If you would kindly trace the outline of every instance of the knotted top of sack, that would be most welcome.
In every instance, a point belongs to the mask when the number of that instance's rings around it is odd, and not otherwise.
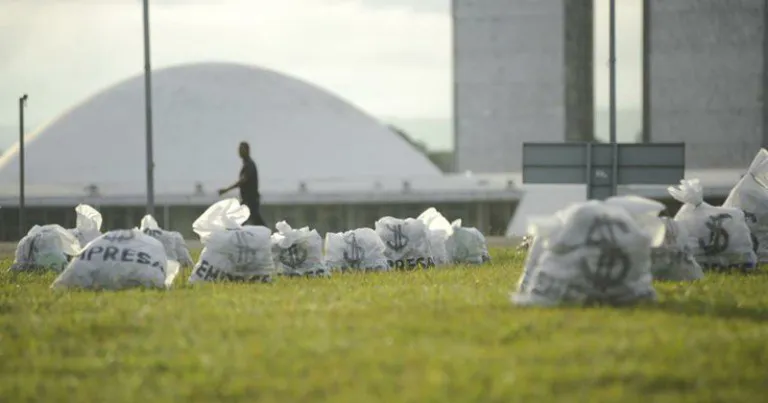
[[[574,226],[587,226],[587,224],[572,219],[576,210],[595,210],[595,214],[600,211],[607,211],[618,216],[626,214],[631,218],[631,223],[636,226],[638,231],[646,235],[651,241],[651,247],[660,246],[664,242],[665,227],[663,222],[658,215],[665,207],[662,203],[649,199],[637,196],[617,196],[609,198],[604,201],[590,200],[586,202],[573,204],[557,212],[553,216],[541,217],[532,217],[529,221],[528,233],[534,237],[542,237],[546,239],[548,244],[556,244],[560,242],[560,236],[569,232],[567,227]],[[591,215],[584,215],[585,218]]]
[[[250,215],[250,209],[245,205],[241,205],[239,201],[235,198],[229,198],[213,204],[192,223],[193,231],[199,236],[202,243],[205,244],[212,233],[217,231],[237,229],[240,228]]]
[[[417,219],[425,224],[430,231],[440,231],[444,232],[444,236],[447,237],[453,233],[453,227],[444,216],[433,207],[430,207],[419,215]]]
[[[734,190],[742,188],[744,182],[752,181],[761,188],[768,190],[768,150],[762,148],[757,154],[750,165],[745,175],[740,180],[738,184],[733,188]]]
[[[84,204],[80,204],[74,208],[77,216],[76,221],[76,229],[82,232],[95,231],[100,231],[103,220],[101,213],[89,205]]]
[[[281,221],[276,224],[276,233],[272,235],[273,239],[273,242],[281,248],[285,249],[304,240],[316,237],[316,238],[320,239],[319,233],[314,229],[310,231],[308,226],[298,229],[294,229],[285,221]]]
[[[692,179],[688,180],[681,180],[679,185],[677,187],[671,186],[666,189],[672,197],[684,204],[689,204],[695,207],[705,204],[703,197],[703,189],[699,179]]]

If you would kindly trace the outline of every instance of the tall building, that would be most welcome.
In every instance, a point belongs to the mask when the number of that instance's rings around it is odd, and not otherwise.
[[[522,146],[523,142],[586,141],[593,139],[593,0],[453,0],[452,9],[453,20],[455,169],[459,171],[488,172],[520,172],[522,167]]]
[[[768,145],[768,105],[765,101],[765,93],[768,88],[768,32],[765,27],[768,16],[768,0],[644,0],[646,73],[644,125],[646,129],[645,139],[655,142],[686,142],[686,167],[691,169],[714,168],[746,168],[760,147]]]

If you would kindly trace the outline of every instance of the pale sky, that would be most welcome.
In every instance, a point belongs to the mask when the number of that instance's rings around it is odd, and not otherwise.
[[[154,68],[195,61],[232,61],[272,68],[313,82],[347,99],[374,116],[406,118],[448,118],[451,112],[450,0],[151,0],[152,64]],[[0,125],[15,126],[18,120],[18,97],[27,92],[30,97],[27,112],[29,122],[43,124],[101,89],[143,71],[142,0],[3,0],[0,21],[0,69]],[[637,108],[640,104],[640,0],[617,0],[619,108]],[[598,107],[608,107],[607,64],[608,0],[596,0],[596,94]]]

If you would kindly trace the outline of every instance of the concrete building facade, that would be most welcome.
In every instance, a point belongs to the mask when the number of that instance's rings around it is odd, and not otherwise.
[[[766,25],[768,18],[768,2],[764,0],[644,0],[645,93],[644,124],[646,142],[686,142],[686,166],[690,169],[735,168],[746,169],[760,147],[768,145],[768,106],[765,102],[768,48]]]
[[[526,142],[590,141],[593,137],[593,0],[453,0],[452,8],[453,22],[455,167],[457,171],[490,172],[521,172],[522,144]]]

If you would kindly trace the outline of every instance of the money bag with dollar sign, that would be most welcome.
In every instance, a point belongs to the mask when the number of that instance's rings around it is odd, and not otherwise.
[[[753,248],[754,245],[744,212],[737,208],[721,207],[713,206],[705,202],[703,188],[698,179],[681,180],[680,185],[668,188],[668,192],[677,200],[683,204],[673,219],[687,232],[694,257],[703,270],[739,269],[750,272],[756,268],[757,256]]]
[[[29,231],[19,242],[15,251],[14,261],[9,270],[14,271],[45,270],[60,272],[64,269],[68,262],[68,256],[74,256],[80,251],[80,244],[73,233],[56,224],[41,226],[35,225]]]
[[[250,212],[247,206],[241,204],[237,198],[228,198],[214,203],[193,222],[193,230],[199,237],[204,247],[189,277],[189,283],[216,281],[258,282],[270,282],[275,271],[271,241],[271,230],[263,226],[241,225],[248,219]]]
[[[593,200],[572,205],[548,217],[532,218],[528,231],[534,238],[525,268],[516,292],[511,296],[514,304],[525,305],[553,306],[563,304],[583,304],[600,303],[621,305],[656,299],[656,293],[652,285],[651,265],[651,248],[663,242],[664,227],[658,216],[664,207],[661,203],[638,197],[620,197],[603,201]]]
[[[130,230],[126,229],[109,231],[91,242],[86,247],[77,257],[73,259],[52,284],[52,288],[72,288],[104,290],[117,290],[135,288],[154,288],[165,289],[170,287],[179,270],[178,262],[168,260],[163,245],[156,239],[135,228]]]
[[[170,260],[178,262],[178,250],[176,241],[171,233],[160,228],[159,224],[152,215],[147,214],[141,220],[139,228],[143,233],[156,239],[162,243],[165,249],[167,258]]]
[[[688,234],[685,228],[681,227],[679,223],[668,217],[661,217],[665,227],[664,240],[662,244],[652,249],[652,273],[655,280],[670,281],[691,281],[701,279],[704,275],[702,269],[694,257],[689,242]]]
[[[340,233],[327,233],[325,239],[325,257],[327,266],[331,269],[337,269],[341,271],[389,271],[389,265],[385,256],[386,245],[372,228],[360,228]]]
[[[298,229],[293,229],[285,220],[276,224],[277,232],[272,235],[272,251],[276,266],[281,267],[283,275],[292,276],[329,276],[330,272],[327,268],[322,249],[322,239],[316,230],[305,227]]]
[[[490,261],[491,259],[487,246],[486,240],[482,233],[476,228],[472,227],[464,227],[460,218],[451,223],[453,230],[446,242],[446,249],[452,263],[457,264],[482,264]]]
[[[744,212],[746,222],[752,234],[753,248],[757,255],[759,263],[768,263],[768,153],[767,149],[761,149],[756,156],[745,174],[733,188],[724,202],[723,207],[735,208]]]
[[[434,257],[429,240],[429,231],[425,223],[413,218],[400,219],[390,216],[386,216],[376,221],[374,225],[375,230],[386,246],[385,255],[389,262],[391,267],[408,269],[434,267]]]

